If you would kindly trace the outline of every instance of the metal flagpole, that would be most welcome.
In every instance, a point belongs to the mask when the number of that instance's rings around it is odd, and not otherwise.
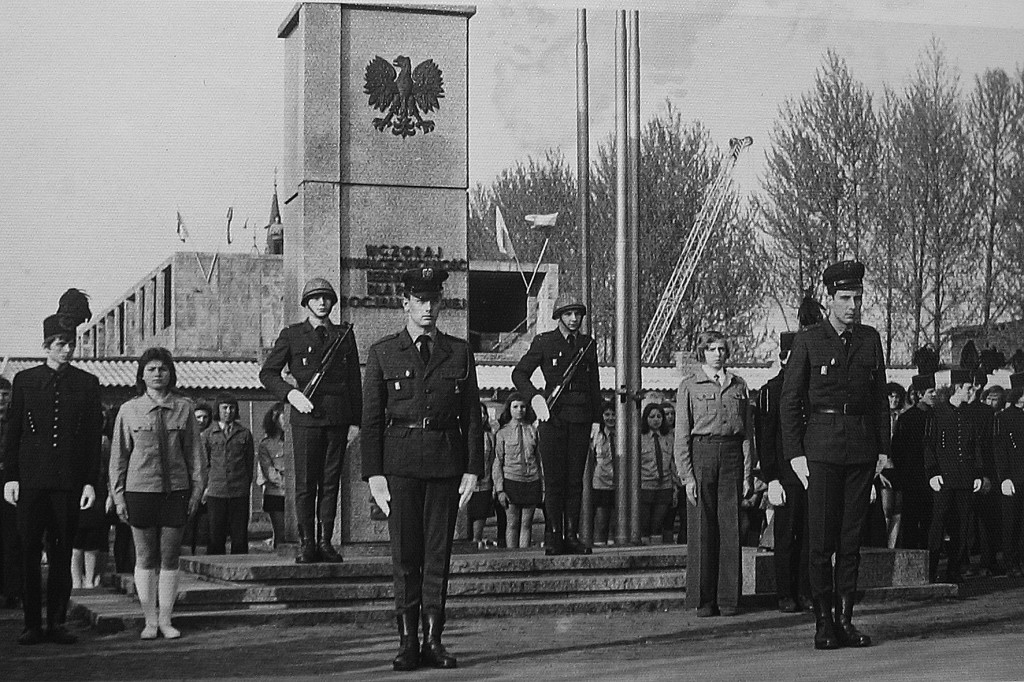
[[[616,408],[615,458],[616,466],[616,507],[617,515],[616,542],[621,546],[631,540],[629,476],[631,461],[629,452],[632,448],[630,406],[627,390],[628,346],[626,342],[628,325],[627,314],[628,307],[627,196],[626,46],[625,10],[617,10],[616,14],[615,33],[615,119],[616,191],[615,214],[616,225],[615,356],[615,373],[616,391],[619,398]]]
[[[641,365],[639,349],[639,221],[638,184],[640,141],[639,92],[639,12],[634,10],[629,13],[627,25],[627,94],[628,176],[627,180],[629,209],[626,234],[628,264],[627,265],[629,298],[627,312],[626,344],[628,361],[626,386],[629,395],[630,447],[629,489],[630,495],[630,541],[635,544],[641,543],[639,490],[640,486],[640,424],[639,397],[641,390]]]

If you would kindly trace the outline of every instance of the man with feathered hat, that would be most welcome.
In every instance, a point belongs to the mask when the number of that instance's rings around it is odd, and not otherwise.
[[[77,640],[65,627],[66,613],[71,590],[71,545],[80,510],[89,508],[96,503],[95,487],[100,475],[100,457],[103,420],[98,378],[69,364],[76,347],[76,327],[91,317],[87,296],[77,289],[69,289],[60,299],[57,313],[43,320],[44,364],[18,372],[14,380],[4,452],[4,502],[16,506],[18,531],[21,538],[24,582],[23,602],[25,629],[18,641],[25,646],[48,641],[65,645]],[[47,583],[47,628],[43,630],[41,613],[42,597],[40,562],[45,534],[49,567]]]

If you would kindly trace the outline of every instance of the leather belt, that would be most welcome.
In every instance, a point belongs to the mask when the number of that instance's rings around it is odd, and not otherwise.
[[[725,436],[721,435],[710,435],[698,434],[691,437],[694,441],[706,443],[720,443],[741,442],[746,438],[742,435],[729,435]]]
[[[848,403],[841,404],[843,405],[832,407],[815,407],[812,411],[818,414],[842,415],[853,416],[865,416],[867,413],[862,406]]]
[[[388,427],[395,427],[436,431],[442,431],[457,428],[457,424],[455,421],[443,420],[437,418],[427,417],[418,420],[403,418],[391,417],[388,422]]]

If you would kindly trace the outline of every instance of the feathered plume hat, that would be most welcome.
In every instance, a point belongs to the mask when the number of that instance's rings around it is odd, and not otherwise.
[[[75,340],[77,327],[91,317],[91,313],[88,296],[83,292],[74,288],[70,288],[60,297],[57,313],[44,319],[43,326],[44,343],[57,336],[63,337],[70,342]]]
[[[803,298],[798,309],[797,315],[799,327],[803,329],[822,321],[824,318],[824,313],[821,304],[815,299],[814,292],[814,287],[810,286],[805,289]]]

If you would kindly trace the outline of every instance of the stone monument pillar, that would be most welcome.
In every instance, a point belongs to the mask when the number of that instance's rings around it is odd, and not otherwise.
[[[440,328],[463,338],[467,335],[468,29],[474,7],[344,3],[301,3],[295,6],[278,30],[285,43],[285,152],[282,180],[285,233],[285,316],[287,324],[303,319],[298,296],[307,278],[321,275],[340,287],[335,317],[352,322],[362,361],[372,342],[403,327],[400,275],[404,269],[426,265],[442,266],[450,271]],[[361,478],[358,446],[347,451],[341,489],[340,518],[335,539],[345,543],[387,539],[386,522],[370,520],[369,493]]]

